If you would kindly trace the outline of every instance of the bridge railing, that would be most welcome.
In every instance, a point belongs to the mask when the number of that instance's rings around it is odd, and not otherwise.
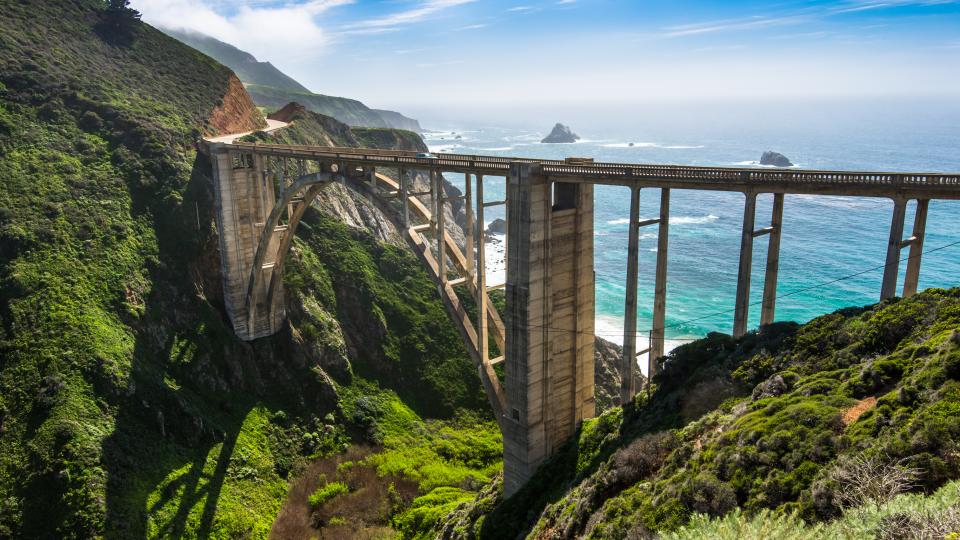
[[[738,167],[711,167],[647,164],[604,163],[574,164],[564,161],[445,153],[428,157],[418,157],[418,152],[408,151],[248,143],[233,143],[227,147],[253,152],[267,152],[312,159],[325,158],[340,162],[432,168],[469,169],[493,175],[507,175],[511,164],[517,162],[538,164],[546,175],[569,176],[601,180],[663,179],[694,184],[773,184],[796,183],[874,187],[919,187],[942,188],[951,191],[960,190],[960,174],[925,173],[864,172],[793,169],[762,169]]]

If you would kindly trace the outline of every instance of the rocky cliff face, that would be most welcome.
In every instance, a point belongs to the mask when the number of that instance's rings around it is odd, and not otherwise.
[[[209,127],[217,134],[239,133],[264,128],[266,124],[261,114],[238,78],[230,74],[228,89],[221,99],[219,104],[212,111],[208,120]]]
[[[418,133],[422,132],[422,128],[417,120],[405,116],[397,112],[388,110],[374,109],[372,110],[380,115],[391,128],[407,130]]]

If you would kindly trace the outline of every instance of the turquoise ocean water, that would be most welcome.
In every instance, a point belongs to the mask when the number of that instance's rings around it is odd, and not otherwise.
[[[424,123],[431,130],[424,136],[432,151],[555,159],[571,156],[591,157],[599,161],[753,167],[764,149],[782,152],[801,168],[853,170],[960,172],[960,107],[951,104],[855,103],[812,104],[785,114],[780,107],[681,106],[615,114],[569,114],[567,118],[497,122],[450,120]],[[883,265],[893,203],[887,199],[810,196],[786,196],[778,293],[790,295],[777,301],[777,319],[801,322],[842,307],[869,304],[878,300],[882,269],[820,287],[816,285]],[[738,193],[673,190],[671,204],[667,336],[674,345],[712,331],[731,332],[744,196]],[[617,342],[622,342],[629,192],[626,188],[600,186],[595,195],[595,258],[598,335]],[[642,334],[651,324],[657,228],[641,230],[638,328]],[[925,252],[960,240],[960,201],[934,201],[930,204]],[[924,255],[920,288],[960,286],[960,245]],[[570,145],[539,144],[557,119],[569,124],[583,139]],[[760,302],[766,255],[766,237],[756,239],[751,302]],[[641,218],[656,217],[659,206],[659,189],[641,191]],[[768,225],[772,196],[758,199],[757,228]],[[503,197],[503,182],[498,178],[485,182],[488,200]],[[909,205],[904,236],[911,234],[914,204]],[[750,326],[758,325],[759,305],[751,307]],[[490,209],[486,221],[502,216],[501,209]],[[450,180],[462,186],[463,176],[448,174]]]

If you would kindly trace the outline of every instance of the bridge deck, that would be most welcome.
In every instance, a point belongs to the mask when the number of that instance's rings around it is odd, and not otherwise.
[[[579,162],[445,153],[426,158],[417,156],[417,152],[332,147],[233,143],[224,146],[230,149],[303,159],[330,161],[352,166],[404,167],[408,169],[428,169],[495,176],[507,176],[512,162],[535,163],[552,181],[645,187],[773,193],[842,195],[936,199],[960,199],[960,173],[864,172],[794,169],[764,169],[736,167],[706,167],[671,165]]]

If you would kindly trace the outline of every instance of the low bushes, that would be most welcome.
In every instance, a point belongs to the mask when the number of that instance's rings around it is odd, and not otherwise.
[[[335,482],[327,483],[321,486],[309,496],[308,501],[311,508],[315,510],[328,501],[336,497],[349,491],[347,484],[337,481]]]

